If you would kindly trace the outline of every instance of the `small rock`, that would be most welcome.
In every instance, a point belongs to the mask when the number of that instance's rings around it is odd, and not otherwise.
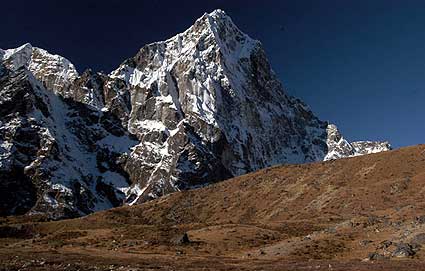
[[[304,240],[311,240],[312,239],[310,234],[306,236],[305,235]]]
[[[389,247],[393,244],[393,242],[388,240],[385,240],[379,244],[378,249],[385,249]]]
[[[371,252],[373,253],[369,253],[368,258],[368,260],[381,260],[385,259],[385,256],[376,252]]]
[[[359,244],[362,246],[366,246],[370,243],[372,243],[372,241],[370,240],[362,240],[358,242],[360,243]]]
[[[419,224],[425,224],[425,215],[421,215],[423,216],[417,216],[416,218],[416,222]]]
[[[393,257],[410,257],[416,254],[415,253],[415,252],[410,244],[404,243],[398,243],[395,250],[392,254]]]
[[[189,237],[187,233],[185,233],[183,234],[179,236],[178,236],[172,240],[172,244],[173,243],[177,245],[181,245],[190,243],[190,241]]]

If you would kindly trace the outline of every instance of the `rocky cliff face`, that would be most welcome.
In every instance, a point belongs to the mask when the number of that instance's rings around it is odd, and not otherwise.
[[[284,163],[303,163],[351,156],[386,150],[389,144],[377,142],[346,142],[334,126],[320,120],[299,100],[288,96],[270,66],[260,43],[241,32],[223,11],[217,10],[200,18],[186,31],[168,40],[146,45],[132,58],[125,61],[114,71],[108,75],[86,71],[80,76],[68,60],[27,44],[16,49],[0,51],[2,61],[0,111],[0,173],[6,180],[1,185],[6,185],[14,199],[0,202],[8,210],[2,213],[47,212],[57,216],[79,215],[125,203],[130,204],[142,202],[171,192],[205,185],[272,165]]]
[[[24,67],[14,71],[3,68],[0,84],[0,203],[0,215],[44,212],[56,217],[68,217],[84,215],[95,211],[121,205],[125,198],[124,190],[130,185],[128,175],[124,170],[120,159],[138,142],[122,126],[119,119],[107,112],[97,111],[84,104],[58,96],[48,90]]]
[[[271,69],[260,43],[243,34],[223,12],[217,11],[210,14],[206,14],[195,22],[193,26],[186,31],[166,41],[148,45],[139,50],[136,56],[126,61],[116,70],[111,73],[110,77],[123,83],[131,95],[131,108],[127,125],[130,131],[136,135],[141,142],[134,150],[132,154],[148,158],[132,160],[130,173],[137,168],[143,176],[133,176],[144,193],[134,196],[143,198],[159,196],[163,190],[168,192],[217,181],[230,176],[234,176],[282,162],[302,163],[308,161],[322,160],[326,153],[326,124],[317,119],[304,104],[286,95],[282,86]]]

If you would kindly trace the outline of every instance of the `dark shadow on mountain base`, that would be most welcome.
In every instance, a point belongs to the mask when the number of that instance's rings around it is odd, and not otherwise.
[[[0,216],[15,215],[20,215],[24,214],[30,210],[35,204],[37,200],[37,190],[32,181],[29,177],[24,174],[23,168],[14,167],[9,171],[0,171]]]

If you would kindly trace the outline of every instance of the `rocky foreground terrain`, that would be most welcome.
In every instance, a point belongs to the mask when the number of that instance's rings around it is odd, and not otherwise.
[[[425,257],[425,203],[424,199],[425,169],[425,144],[386,152],[350,158],[299,165],[291,165],[272,167],[199,189],[178,192],[138,205],[121,207],[99,212],[82,218],[57,221],[46,221],[47,217],[42,215],[11,217],[0,219],[0,265],[3,270],[423,270]]]
[[[76,217],[119,206],[141,203],[173,192],[201,187],[273,165],[313,162],[360,155],[389,150],[389,143],[368,141],[352,142],[345,140],[335,126],[317,118],[307,106],[298,99],[288,95],[271,68],[260,42],[243,33],[223,11],[217,10],[201,17],[187,30],[167,40],[146,45],[109,74],[98,73],[88,70],[80,74],[69,60],[28,44],[14,49],[0,50],[0,215],[47,213],[53,219]]]

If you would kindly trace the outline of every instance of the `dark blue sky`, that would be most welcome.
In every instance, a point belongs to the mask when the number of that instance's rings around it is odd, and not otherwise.
[[[16,47],[26,42],[69,58],[78,68],[80,72],[86,68],[108,72],[115,68],[125,59],[135,54],[144,44],[168,38],[190,26],[197,17],[216,8],[224,9],[243,31],[262,42],[274,69],[286,86],[289,93],[304,100],[320,118],[336,123],[349,140],[369,139],[374,140],[388,140],[396,147],[424,143],[425,89],[425,1],[378,0],[268,1],[162,1],[158,0],[144,1],[89,1],[10,1],[1,3],[0,32],[0,48]]]

